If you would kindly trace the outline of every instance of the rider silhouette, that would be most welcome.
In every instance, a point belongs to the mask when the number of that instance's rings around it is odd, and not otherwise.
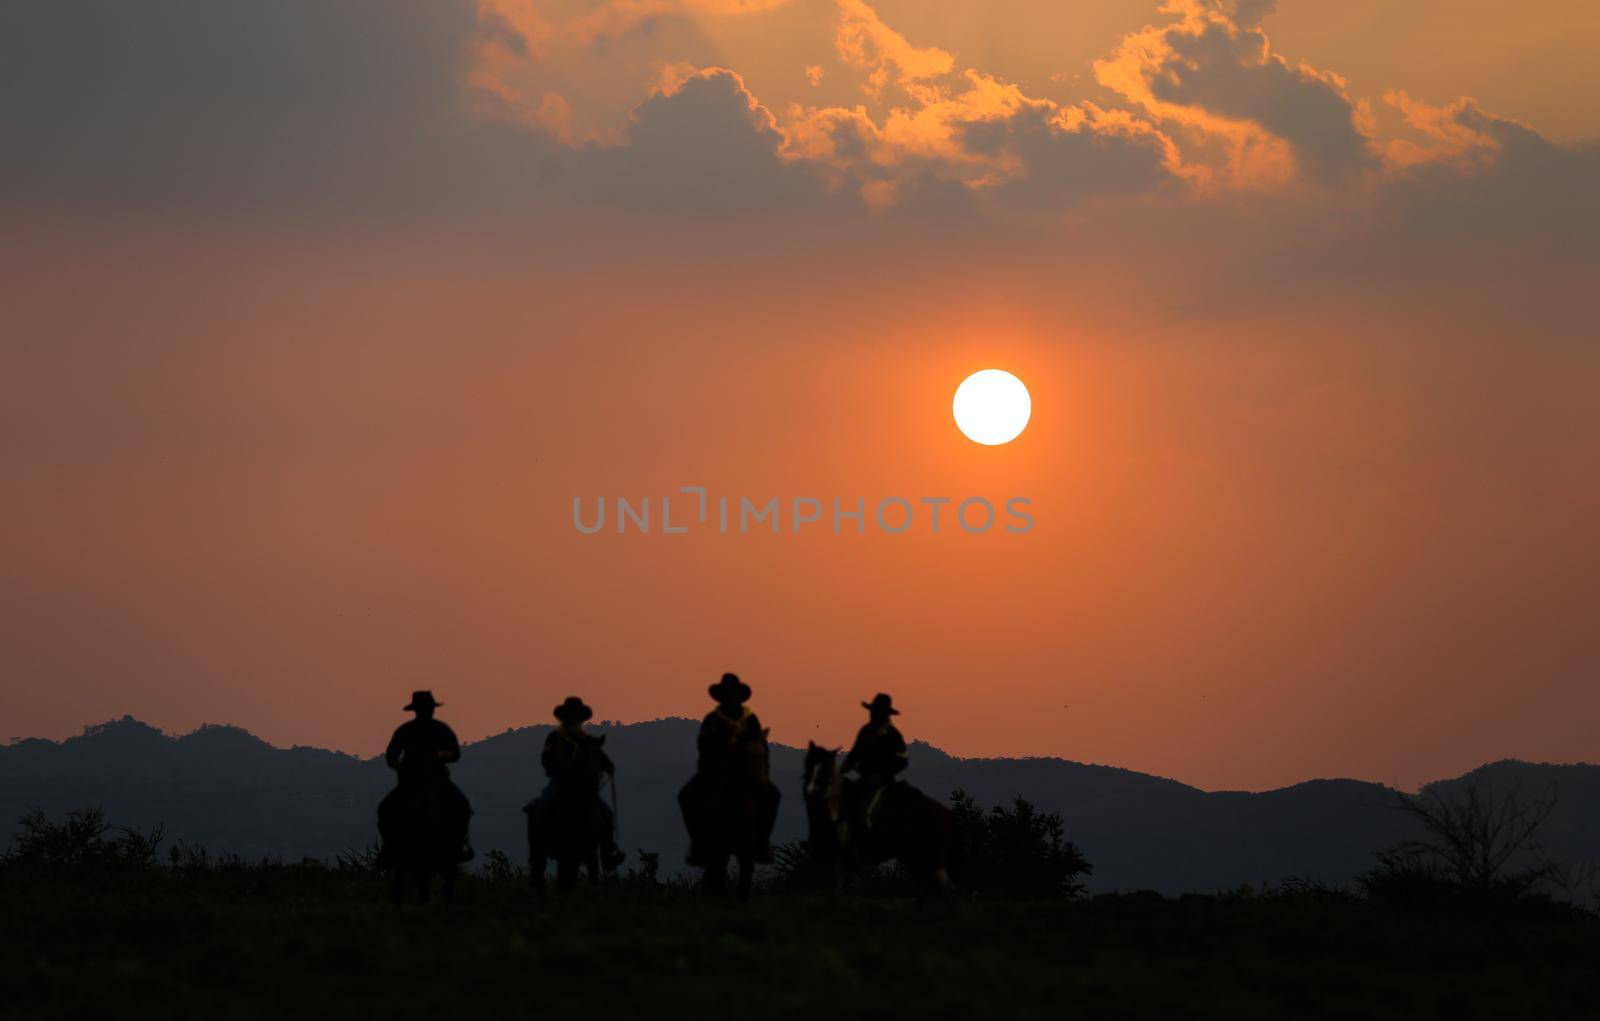
[[[696,773],[679,793],[680,808],[692,839],[687,860],[692,867],[703,864],[696,841],[706,819],[708,803],[713,787],[748,781],[751,746],[758,746],[764,751],[767,745],[766,734],[758,718],[745,705],[753,690],[732,673],[725,673],[719,682],[707,690],[718,706],[704,718],[697,739],[698,760]],[[755,860],[766,863],[771,861],[770,836],[775,821],[780,793],[769,780],[757,788],[759,841]]]
[[[460,744],[452,729],[434,717],[434,710],[443,704],[435,700],[430,690],[420,690],[413,693],[412,700],[403,709],[415,712],[416,717],[396,729],[385,751],[385,762],[398,774],[398,785],[379,804],[379,823],[380,837],[386,847],[390,846],[395,829],[396,814],[403,810],[403,802],[434,783],[441,785],[461,821],[463,835],[471,815],[471,807],[466,797],[449,778],[448,764],[460,760]],[[469,840],[464,835],[461,860],[469,860],[473,855]]]
[[[879,802],[894,778],[908,766],[906,741],[889,719],[899,713],[888,694],[878,693],[871,703],[861,703],[870,713],[869,722],[861,728],[842,766],[844,772],[854,771],[859,778],[852,786],[852,814],[863,827],[869,829]]]
[[[615,765],[603,748],[603,739],[583,732],[584,723],[593,717],[593,711],[576,696],[570,696],[552,712],[560,724],[546,739],[541,756],[541,764],[549,780],[544,791],[529,807],[538,822],[544,822],[551,805],[563,794],[581,795],[590,800],[599,823],[602,863],[606,872],[613,872],[627,856],[618,849],[615,840],[615,818],[610,808],[599,796],[597,780],[602,773],[614,779]]]

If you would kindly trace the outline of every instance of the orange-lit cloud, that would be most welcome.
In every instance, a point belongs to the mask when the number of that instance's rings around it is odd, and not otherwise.
[[[1444,106],[1431,105],[1413,98],[1404,92],[1396,90],[1385,94],[1385,102],[1399,109],[1407,125],[1417,131],[1424,139],[1395,138],[1388,140],[1384,150],[1385,159],[1393,166],[1404,169],[1432,163],[1448,163],[1464,174],[1481,171],[1494,163],[1503,147],[1497,135],[1508,129],[1524,133],[1533,133],[1529,126],[1487,114],[1474,99],[1466,96]]]
[[[1578,183],[1594,169],[1593,146],[1553,144],[1528,125],[1461,98],[1438,103],[1397,90],[1357,97],[1338,72],[1279,53],[1267,35],[1270,1],[1170,0],[1154,23],[1106,39],[1091,82],[1057,72],[1026,84],[992,63],[963,60],[963,40],[901,29],[866,0],[448,0],[395,12],[375,0],[294,1],[217,18],[203,35],[182,28],[203,10],[202,0],[164,0],[141,17],[108,8],[84,20],[67,4],[26,7],[5,42],[7,160],[0,187],[51,201],[239,209],[383,218],[486,218],[498,223],[576,210],[586,201],[691,214],[792,210],[796,215],[969,222],[1019,211],[1063,213],[1109,198],[1188,203],[1263,197],[1335,202],[1423,230],[1453,222],[1449,209],[1493,202],[1494,214],[1453,220],[1569,237],[1596,218],[1593,195]],[[131,67],[230,68],[211,88],[197,89],[157,73],[105,78],[109,52],[126,52]],[[652,126],[671,121],[671,138]]]
[[[1226,154],[1219,167],[1228,182],[1254,186],[1281,187],[1297,177],[1334,184],[1374,165],[1370,140],[1360,129],[1360,119],[1339,75],[1289,61],[1274,52],[1258,21],[1271,10],[1271,2],[1247,2],[1231,11],[1216,0],[1170,0],[1161,10],[1177,19],[1164,25],[1148,26],[1125,37],[1113,55],[1094,64],[1097,80],[1157,119],[1185,126],[1203,149],[1207,142],[1220,142]]]
[[[841,60],[848,66],[868,73],[863,89],[874,98],[881,97],[886,86],[892,81],[912,97],[927,100],[937,98],[939,89],[927,83],[951,72],[955,63],[953,55],[935,47],[921,48],[913,45],[902,35],[884,23],[873,8],[862,0],[837,0],[839,16],[835,45]]]
[[[1465,178],[1491,173],[1502,151],[1493,134],[1471,123],[1501,123],[1466,100],[1435,108],[1394,92],[1383,98],[1401,110],[1400,134],[1383,132],[1370,100],[1350,95],[1344,77],[1276,53],[1262,25],[1275,6],[1270,0],[1170,0],[1160,9],[1166,20],[1128,33],[1093,65],[1095,80],[1127,106],[1033,95],[990,69],[961,66],[955,51],[909,37],[888,23],[867,0],[837,0],[801,9],[803,16],[832,18],[831,46],[829,79],[856,90],[857,102],[817,103],[800,92],[769,99],[740,84],[768,120],[754,128],[779,161],[757,161],[769,171],[780,163],[810,171],[828,193],[872,211],[941,218],[1014,205],[1062,209],[1108,195],[1217,197],[1231,193],[1285,193],[1308,187],[1361,194],[1401,180],[1419,165],[1448,162]],[[657,68],[720,66],[738,74],[739,62],[695,65],[634,30],[652,19],[675,19],[674,24],[771,14],[777,3],[612,2],[553,25],[530,0],[478,0],[485,24],[468,84],[511,119],[542,130],[569,147],[626,145],[638,112],[611,104],[614,112],[599,119],[552,83],[582,78],[572,67],[615,57],[589,54],[598,38],[636,37],[630,64]],[[824,65],[806,64],[805,80],[813,91],[824,81]]]
[[[827,167],[837,178],[853,181],[870,207],[881,211],[897,204],[906,190],[934,181],[961,186],[967,198],[1024,197],[1029,205],[1058,205],[1101,195],[1156,191],[1177,173],[1177,153],[1170,141],[1144,121],[1088,104],[1064,107],[1048,100],[1029,98],[1016,86],[968,69],[959,88],[917,86],[914,102],[890,108],[880,123],[863,107],[793,107],[784,125],[786,153]]]

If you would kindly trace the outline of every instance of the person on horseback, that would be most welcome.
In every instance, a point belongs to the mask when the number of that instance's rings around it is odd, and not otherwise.
[[[570,796],[589,802],[598,825],[602,866],[606,872],[613,872],[627,857],[616,845],[614,813],[599,796],[599,777],[603,774],[615,780],[615,765],[603,748],[604,739],[584,732],[584,723],[593,717],[593,711],[578,696],[570,696],[552,711],[560,725],[547,736],[541,756],[541,764],[549,780],[544,792],[528,807],[537,824],[545,824],[549,819],[551,807],[561,798]]]
[[[472,812],[468,799],[450,779],[448,765],[460,759],[460,743],[450,727],[434,717],[435,710],[441,705],[428,690],[418,690],[404,709],[417,715],[396,729],[385,751],[386,765],[397,773],[398,784],[379,804],[379,836],[386,848],[390,846],[397,827],[399,813],[422,792],[438,784],[459,823],[463,836],[459,860],[468,861],[474,856],[466,831]]]
[[[842,772],[855,772],[857,777],[848,790],[852,821],[861,826],[863,833],[869,832],[878,808],[895,777],[908,766],[906,741],[890,719],[900,712],[893,707],[891,696],[880,692],[870,703],[861,703],[869,712],[869,722],[861,728],[842,765]]]
[[[766,733],[756,715],[745,705],[753,690],[735,674],[725,673],[719,682],[707,690],[718,706],[704,718],[697,739],[697,772],[679,793],[680,806],[691,840],[687,861],[692,866],[703,865],[697,835],[703,831],[713,790],[751,781],[750,765],[755,755],[764,761],[767,751]],[[770,836],[775,823],[780,791],[764,776],[756,781],[757,825],[759,832],[756,861],[771,863]]]

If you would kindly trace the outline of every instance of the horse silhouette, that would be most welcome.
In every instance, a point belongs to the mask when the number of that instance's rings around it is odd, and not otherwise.
[[[607,823],[596,809],[596,796],[602,774],[599,763],[593,756],[581,755],[569,776],[560,783],[552,783],[541,797],[525,806],[531,880],[537,890],[545,887],[548,861],[555,860],[558,888],[570,890],[576,886],[580,867],[585,871],[589,884],[599,883],[602,874],[601,854]],[[604,742],[604,735],[594,741],[596,748]]]
[[[840,885],[845,875],[858,868],[897,860],[919,885],[918,908],[936,893],[947,902],[953,900],[955,890],[951,874],[959,854],[959,831],[952,811],[902,780],[889,784],[883,791],[871,828],[863,832],[842,806],[847,803],[849,783],[837,768],[840,749],[827,749],[809,741],[803,769],[803,788],[808,824],[807,850],[814,860]]]
[[[468,822],[446,780],[404,786],[396,790],[392,820],[384,845],[384,859],[391,872],[391,897],[398,905],[403,899],[407,878],[413,881],[419,903],[430,902],[434,878],[441,880],[445,899],[453,898]]]
[[[747,755],[734,763],[735,768],[713,777],[703,777],[697,795],[704,800],[698,811],[699,825],[692,837],[702,859],[703,871],[702,889],[709,894],[727,893],[729,862],[736,861],[738,869],[736,896],[743,901],[751,896],[756,857],[765,839],[762,794],[770,782],[768,746],[764,740],[746,744]]]

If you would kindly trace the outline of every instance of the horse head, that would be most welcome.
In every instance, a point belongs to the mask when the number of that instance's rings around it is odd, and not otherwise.
[[[803,778],[804,794],[808,804],[827,805],[830,815],[837,815],[840,776],[836,760],[842,749],[829,749],[809,741],[804,761]]]
[[[838,760],[841,749],[829,749],[809,741],[803,764],[803,795],[808,827],[807,850],[820,863],[835,863],[838,859],[842,842],[841,795],[842,791]]]

